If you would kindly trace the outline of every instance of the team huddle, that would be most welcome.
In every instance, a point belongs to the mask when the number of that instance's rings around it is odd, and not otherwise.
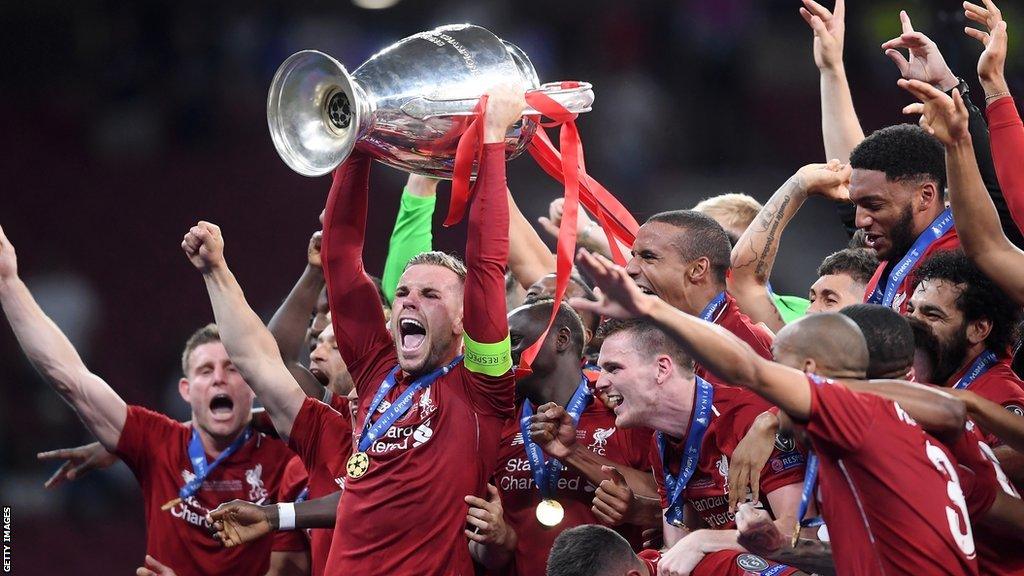
[[[305,270],[267,325],[253,311],[228,265],[225,235],[216,224],[199,220],[180,245],[207,287],[215,322],[196,331],[185,344],[178,390],[193,416],[186,424],[126,401],[87,365],[21,282],[13,243],[0,231],[0,305],[27,358],[76,412],[97,443],[39,455],[64,462],[48,486],[124,460],[144,493],[147,546],[139,575],[396,575],[639,576],[840,574],[1024,574],[1024,385],[1019,322],[1024,289],[1024,128],[1004,76],[1008,30],[996,4],[963,2],[967,35],[983,45],[977,72],[984,94],[973,98],[930,39],[901,11],[903,34],[881,46],[902,74],[897,87],[919,100],[902,111],[918,121],[862,132],[843,65],[845,1],[832,9],[804,0],[800,13],[814,34],[814,60],[821,74],[822,129],[827,161],[798,169],[763,206],[747,195],[727,194],[649,217],[626,246],[582,212],[573,218],[579,251],[571,274],[556,274],[556,260],[539,233],[557,234],[566,205],[556,199],[538,231],[517,208],[515,182],[507,183],[504,137],[524,118],[523,88],[504,84],[489,89],[463,259],[431,248],[437,180],[410,174],[380,279],[369,275],[363,264],[371,158],[358,150],[334,171],[325,209],[307,248]],[[851,244],[824,259],[806,298],[775,294],[768,280],[786,227],[812,195],[835,202]]]

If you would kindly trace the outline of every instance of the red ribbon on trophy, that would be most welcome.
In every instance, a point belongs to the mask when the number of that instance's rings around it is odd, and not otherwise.
[[[639,227],[638,223],[625,207],[604,187],[586,172],[582,144],[575,122],[577,114],[570,111],[542,91],[534,90],[526,93],[526,102],[541,114],[526,117],[539,125],[527,149],[540,167],[554,179],[564,184],[564,207],[557,240],[555,301],[562,303],[572,270],[576,248],[578,211],[581,204],[596,217],[607,238],[614,261],[623,266],[626,262],[618,243],[632,245]],[[485,94],[477,105],[472,121],[458,144],[455,161],[452,196],[444,226],[450,226],[461,221],[473,192],[470,180],[473,163],[478,162],[482,154],[484,114],[487,96]],[[538,339],[522,353],[518,375],[526,375],[557,315],[557,306],[552,311],[547,327]],[[559,149],[555,148],[545,130],[554,127],[559,127]],[[562,88],[574,88],[576,83],[564,82]],[[549,118],[550,122],[542,122],[541,117]]]

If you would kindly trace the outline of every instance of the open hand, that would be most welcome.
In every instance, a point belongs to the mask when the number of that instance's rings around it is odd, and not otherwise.
[[[760,500],[760,475],[774,448],[778,419],[774,414],[767,412],[758,416],[742,440],[738,443],[729,460],[728,476],[729,496],[729,510],[733,512],[750,491],[753,503]],[[765,419],[775,419],[775,426],[771,426]]]
[[[928,132],[933,135],[946,146],[951,146],[970,137],[968,126],[968,111],[958,90],[954,90],[951,97],[932,86],[923,82],[915,80],[899,80],[898,85],[918,98],[921,102],[906,106],[903,110],[903,114],[921,114],[920,125]]]
[[[576,427],[571,416],[563,407],[553,402],[550,402],[539,407],[534,415],[530,417],[529,433],[531,440],[537,444],[548,455],[557,459],[565,459],[571,455],[576,446]]]
[[[569,305],[579,311],[588,311],[603,316],[619,319],[627,319],[646,316],[656,301],[656,297],[644,294],[622,267],[615,264],[601,255],[594,255],[581,249],[576,260],[581,271],[592,279],[597,287],[595,294],[599,300],[593,301],[577,297],[570,299]]]
[[[220,228],[216,225],[205,221],[201,221],[194,225],[184,237],[182,247],[190,261],[198,270],[204,274],[224,265],[224,243]]]
[[[964,32],[969,36],[979,41],[985,47],[978,62],[978,75],[987,95],[1008,92],[1008,87],[1006,83],[1004,73],[1008,39],[1007,34],[1007,26],[1001,15],[1000,9],[990,0],[984,0],[984,7],[968,2],[964,2],[965,17],[986,27],[988,32],[965,26]]]
[[[108,468],[118,461],[117,456],[108,452],[98,441],[90,444],[73,448],[58,449],[37,454],[37,459],[43,461],[64,461],[60,468],[44,483],[44,488],[53,488],[62,484],[66,481],[73,481],[80,478],[93,471]]]
[[[232,547],[254,541],[272,532],[274,528],[266,511],[266,507],[242,500],[234,500],[219,506],[209,514],[207,519],[212,523],[215,532],[214,536],[223,543],[225,547]]]
[[[815,63],[820,70],[836,70],[842,66],[844,40],[845,32],[845,0],[836,0],[834,10],[830,11],[814,0],[803,0],[804,5],[800,10],[800,14],[812,29],[814,33],[814,43],[813,47]]]
[[[882,44],[885,53],[897,66],[903,79],[923,81],[944,91],[949,91],[958,85],[959,81],[949,68],[935,42],[922,33],[914,30],[909,16],[906,11],[900,11],[900,17],[903,34]],[[907,49],[909,57],[905,57],[898,49]]]
[[[508,550],[514,550],[517,538],[515,532],[505,521],[499,493],[495,485],[487,484],[488,499],[484,499],[471,495],[465,496],[465,501],[469,506],[467,513],[466,522],[475,527],[475,530],[465,530],[465,535],[471,540],[486,545],[492,545]]]

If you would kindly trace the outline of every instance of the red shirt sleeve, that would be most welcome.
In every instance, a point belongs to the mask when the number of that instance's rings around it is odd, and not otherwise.
[[[124,427],[120,436],[115,454],[124,461],[137,477],[145,477],[149,467],[155,456],[155,450],[169,445],[169,440],[187,426],[164,415],[139,406],[130,405]]]
[[[504,143],[485,144],[477,182],[475,188],[475,196],[469,209],[466,254],[467,279],[465,283],[464,306],[464,328],[467,335],[475,342],[489,344],[503,341],[508,334],[506,302],[504,292],[504,271],[507,264],[509,252],[509,212],[506,188]]]
[[[322,247],[322,261],[332,319],[340,351],[357,386],[365,388],[376,380],[381,365],[393,366],[397,362],[391,337],[386,327],[378,292],[364,270],[362,257],[366,219],[370,157],[356,153],[335,170],[334,178],[327,202]]]
[[[990,143],[996,174],[1008,208],[1017,227],[1024,230],[1024,127],[1012,97],[1006,97],[994,101],[986,110],[988,116],[990,133]]]
[[[808,383],[811,389],[812,401],[810,415],[806,429],[813,439],[816,448],[825,447],[843,452],[849,452],[857,450],[865,440],[876,418],[879,404],[886,402],[879,397],[872,395],[853,392],[841,384],[813,376],[808,376]]]
[[[345,442],[351,443],[351,431],[349,414],[342,415],[318,400],[306,397],[295,419],[289,441],[289,446],[300,458],[307,471],[315,471],[340,453]]]

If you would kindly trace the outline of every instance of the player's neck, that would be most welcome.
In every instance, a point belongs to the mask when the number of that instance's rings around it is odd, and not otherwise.
[[[687,378],[673,374],[662,386],[664,396],[659,403],[659,410],[648,420],[647,427],[667,434],[678,439],[684,438],[687,434],[691,415],[693,409],[696,384],[693,376]]]
[[[689,302],[686,310],[682,311],[694,316],[699,316],[704,310],[721,292],[725,290],[725,286],[717,283],[707,283],[702,285],[694,285],[691,289],[691,293],[687,298]]]
[[[912,227],[913,239],[915,240],[931,226],[932,222],[942,214],[945,209],[945,205],[941,203],[935,203],[929,211],[919,214],[914,218]]]
[[[536,406],[550,402],[555,402],[562,406],[568,404],[580,384],[581,372],[578,362],[560,361],[556,365],[551,373],[541,379],[539,385],[535,387],[533,392],[527,394],[530,401]]]
[[[215,458],[228,449],[231,445],[245,430],[248,424],[247,422],[244,426],[240,427],[238,431],[230,435],[220,435],[212,434],[206,430],[201,426],[194,424],[206,453]]]
[[[986,350],[984,341],[971,345],[968,347],[960,366],[957,370],[956,374],[959,374],[965,371],[977,358],[981,354]]]

